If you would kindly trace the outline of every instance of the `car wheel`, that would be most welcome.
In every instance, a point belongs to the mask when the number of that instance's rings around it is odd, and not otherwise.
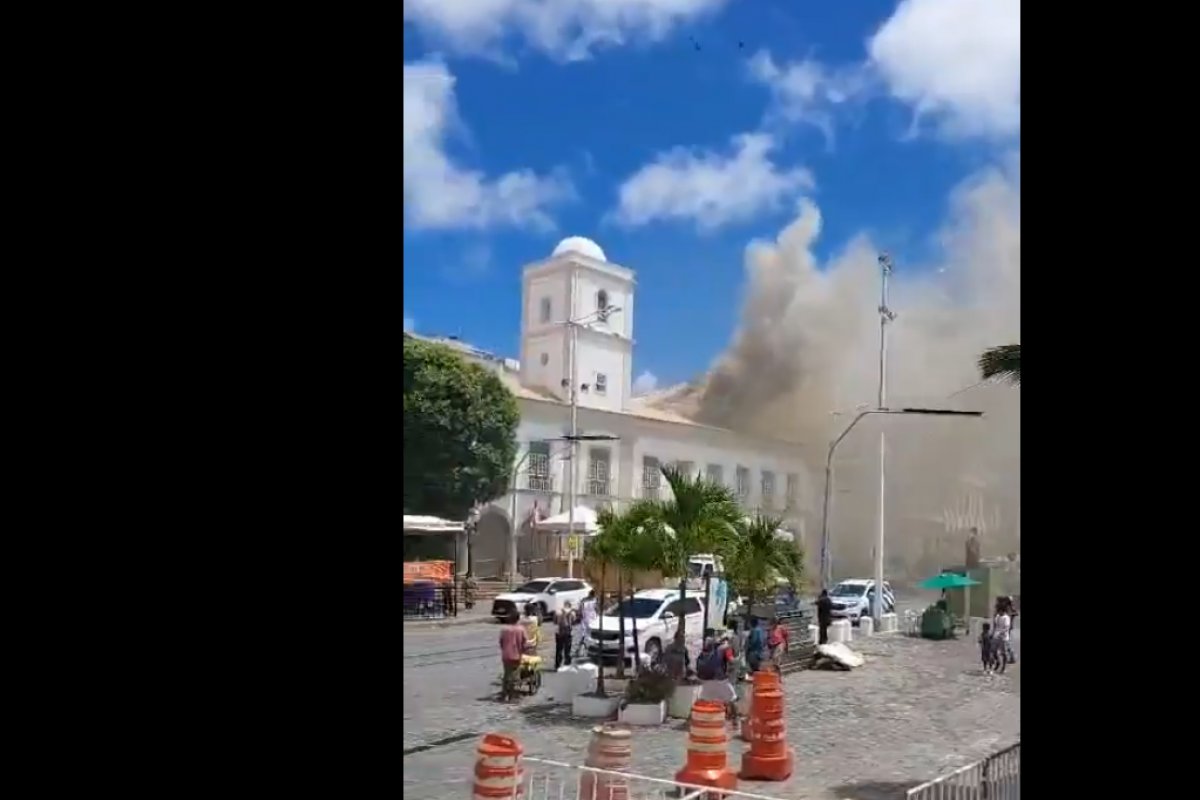
[[[644,651],[649,659],[651,664],[657,663],[661,656],[662,649],[660,640],[656,638],[652,638],[644,645]]]

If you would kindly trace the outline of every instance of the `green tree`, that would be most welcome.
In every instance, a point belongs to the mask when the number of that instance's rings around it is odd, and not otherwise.
[[[600,553],[607,555],[610,563],[618,569],[618,589],[617,593],[619,634],[621,642],[625,640],[626,628],[623,601],[634,596],[634,575],[637,571],[654,569],[657,557],[657,549],[651,537],[647,536],[629,513],[618,513],[608,509],[603,509],[598,513],[597,522],[600,531],[589,546],[589,555]],[[632,621],[631,626],[635,654],[640,653],[636,621]],[[618,660],[617,678],[625,678],[625,666],[623,657]],[[635,655],[634,672],[639,670],[640,660]]]
[[[803,576],[803,557],[793,542],[781,538],[776,534],[783,522],[779,519],[758,515],[741,525],[732,551],[725,559],[725,574],[731,585],[748,598],[745,613],[747,631],[752,610],[757,599],[774,598],[778,578],[786,579],[794,590],[798,590]]]
[[[1020,385],[1020,366],[1021,344],[1011,344],[988,349],[979,357],[978,366],[981,374],[984,379],[998,378],[1007,380],[1015,384]]]
[[[678,577],[681,598],[686,598],[689,557],[701,553],[712,553],[724,556],[732,551],[743,514],[731,490],[727,487],[711,482],[700,476],[690,477],[668,466],[662,472],[671,490],[672,499],[664,501],[641,500],[634,504],[628,512],[634,530],[641,528],[650,539],[652,551],[643,555],[668,577]],[[681,617],[675,633],[674,645],[677,652],[684,649],[686,618]]]
[[[403,453],[404,512],[436,515],[456,520],[464,519],[472,507],[504,494],[517,450],[516,435],[519,413],[515,398],[496,374],[466,359],[449,347],[406,336],[404,342]]]

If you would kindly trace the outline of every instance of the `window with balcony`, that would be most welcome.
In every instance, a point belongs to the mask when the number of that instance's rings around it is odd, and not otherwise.
[[[589,452],[587,493],[591,495],[607,496],[609,492],[611,451],[607,448],[592,447]]]
[[[799,483],[799,476],[795,473],[788,473],[786,480],[786,508],[792,511],[798,507]]]
[[[719,464],[708,464],[706,468],[706,476],[708,481],[717,485],[724,485],[723,474],[723,467]]]
[[[739,465],[736,469],[736,492],[738,500],[744,504],[749,500],[750,494],[750,469]]]
[[[658,499],[662,476],[659,459],[651,456],[643,456],[642,483],[642,497],[649,499]]]
[[[550,469],[550,443],[546,441],[532,441],[529,445],[527,488],[531,490],[548,492],[552,490],[552,479]]]
[[[763,470],[761,474],[761,506],[766,510],[773,510],[775,503],[775,474],[771,471]]]

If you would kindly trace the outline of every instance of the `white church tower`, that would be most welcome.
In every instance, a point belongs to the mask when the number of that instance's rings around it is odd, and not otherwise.
[[[609,263],[599,245],[584,237],[568,237],[558,244],[549,259],[528,265],[523,269],[520,377],[522,385],[547,389],[565,402],[570,400],[568,390],[573,370],[579,386],[578,400],[579,406],[619,411],[629,405],[632,377],[634,271]],[[574,368],[571,356],[573,328],[575,351]]]

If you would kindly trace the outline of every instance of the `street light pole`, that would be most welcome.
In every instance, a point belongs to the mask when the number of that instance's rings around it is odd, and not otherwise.
[[[946,409],[911,408],[895,409],[881,408],[865,410],[858,413],[846,428],[829,444],[825,468],[825,487],[823,505],[821,553],[821,566],[822,588],[827,588],[832,582],[832,563],[830,545],[829,511],[831,500],[833,480],[833,461],[836,449],[862,418],[869,415],[883,414],[890,415],[925,415],[982,417],[984,412]]]
[[[884,557],[886,520],[886,433],[881,428],[879,442],[879,472],[878,535],[875,551],[875,589],[872,613],[877,629],[883,613]],[[888,282],[893,266],[890,256],[882,254],[877,258],[881,269],[881,298],[878,310],[880,317],[879,379],[878,387],[877,410],[886,409],[887,391],[887,325],[896,318],[888,306]]]
[[[578,328],[595,318],[606,322],[610,315],[621,310],[618,306],[600,308],[596,311],[575,319],[568,319],[566,323],[570,330],[569,347],[569,371],[570,432],[567,438],[571,443],[571,450],[568,473],[569,474],[567,495],[568,501],[568,577],[574,578],[575,548],[570,544],[574,535],[576,496],[578,442],[580,438],[578,431],[578,377],[577,350]],[[573,277],[572,282],[572,312],[577,307],[576,285]]]
[[[572,544],[574,533],[577,473],[576,468],[578,449],[578,395],[577,362],[576,358],[578,322],[569,322],[570,334],[569,356],[570,362],[570,434],[571,450],[569,463],[568,510],[568,578],[574,578],[574,548]]]

